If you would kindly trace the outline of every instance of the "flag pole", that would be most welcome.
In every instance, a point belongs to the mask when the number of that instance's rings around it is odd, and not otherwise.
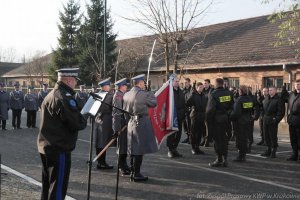
[[[155,38],[152,48],[151,53],[149,59],[148,69],[147,76],[147,87],[149,84],[149,80],[150,68],[152,60],[153,52],[155,47],[156,41],[156,40]]]

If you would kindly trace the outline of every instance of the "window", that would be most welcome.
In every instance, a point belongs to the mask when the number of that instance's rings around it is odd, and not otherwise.
[[[279,89],[281,89],[283,85],[283,77],[264,77],[264,87],[273,87],[273,86]]]
[[[240,85],[239,78],[224,78],[224,84],[228,87],[232,87],[239,88]]]

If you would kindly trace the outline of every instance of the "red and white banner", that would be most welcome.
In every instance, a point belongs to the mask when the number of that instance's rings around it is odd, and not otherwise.
[[[156,138],[156,140],[159,147],[165,137],[177,131],[178,131],[178,125],[177,120],[176,109],[174,103],[172,80],[168,80],[155,94],[155,95],[157,99],[157,106],[154,108],[150,108],[149,110],[149,114],[152,124]]]

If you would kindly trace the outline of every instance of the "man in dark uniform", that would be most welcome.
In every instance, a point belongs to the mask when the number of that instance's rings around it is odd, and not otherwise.
[[[271,158],[275,158],[278,145],[278,139],[277,135],[278,131],[278,125],[284,116],[285,112],[284,102],[282,100],[277,94],[277,88],[273,87],[269,87],[269,98],[265,99],[264,98],[263,104],[264,114],[263,123],[265,135],[266,145],[267,143],[268,148],[265,152],[260,155],[265,156],[267,156]]]
[[[9,92],[8,94],[5,90],[4,92],[4,84],[2,83],[0,83],[0,121],[2,125],[2,130],[7,130],[6,127],[6,120],[8,120],[9,101]]]
[[[191,117],[190,119],[191,108],[188,106],[186,106],[186,115],[184,120],[183,121],[183,129],[187,136],[187,138],[186,139],[181,142],[183,143],[188,143],[190,142],[191,126]],[[183,91],[185,98],[185,104],[187,101],[191,96],[193,92],[192,86],[190,82],[191,82],[189,78],[185,78],[184,82],[184,86]]]
[[[95,119],[95,139],[96,155],[98,155],[109,142],[112,138],[113,133],[112,124],[112,107],[108,105],[112,105],[113,94],[111,93],[110,92],[110,78],[105,79],[99,82],[99,85],[101,88],[100,92],[97,94],[101,94],[105,93],[106,95],[103,101],[107,103],[106,104],[102,103],[102,104],[97,115]],[[108,169],[113,169],[113,166],[109,165],[106,161],[106,151],[98,160],[97,169],[103,170]]]
[[[200,146],[201,139],[206,130],[205,121],[205,112],[207,104],[207,99],[203,91],[204,85],[200,82],[199,81],[196,85],[196,91],[193,92],[192,96],[188,99],[186,104],[190,107],[192,108],[190,115],[191,121],[191,142],[190,142],[192,146],[192,154],[196,155],[200,154],[204,154],[204,152],[199,148]]]
[[[213,132],[213,125],[209,123],[211,122],[206,121],[206,124],[207,130],[203,136],[206,139],[202,141],[200,145],[201,146],[209,147],[210,143],[212,142]],[[203,92],[205,95],[207,99],[210,94],[214,89],[215,88],[212,88],[211,84],[210,79],[205,79],[204,82],[204,88]]]
[[[58,74],[58,80],[53,89],[45,98],[41,106],[41,121],[40,130],[37,141],[38,150],[40,154],[43,166],[42,175],[42,200],[64,199],[66,195],[68,185],[71,163],[71,153],[75,148],[78,135],[78,131],[84,129],[86,126],[86,121],[82,115],[81,115],[74,97],[75,94],[74,89],[76,85],[76,79],[78,75],[78,68],[66,68],[57,70]]]
[[[45,98],[49,92],[48,89],[48,85],[47,83],[43,83],[43,87],[42,89],[38,94],[39,109],[40,108],[41,108],[42,103]]]
[[[227,155],[228,151],[226,135],[226,129],[229,122],[229,115],[232,109],[233,103],[233,98],[229,90],[224,88],[224,80],[220,78],[216,78],[216,89],[209,95],[207,108],[206,111],[206,118],[209,123],[211,123],[214,128],[213,135],[214,143],[214,147],[217,154],[217,159],[213,162],[208,164],[212,167],[226,166],[228,165],[227,160]]]
[[[298,159],[299,152],[300,148],[299,150],[300,144],[299,145],[300,129],[300,79],[299,79],[295,81],[295,90],[290,94],[288,94],[285,88],[284,88],[282,96],[286,98],[283,99],[288,103],[288,108],[287,112],[288,116],[287,121],[289,125],[290,143],[291,143],[293,154],[286,160],[291,161],[296,161],[300,162],[300,155]]]
[[[22,110],[24,107],[24,95],[22,91],[20,91],[20,85],[17,81],[14,85],[15,87],[15,91],[10,92],[10,96],[9,101],[10,107],[12,111],[12,125],[14,129],[21,129],[21,118]],[[16,122],[17,120],[17,124]]]
[[[179,79],[176,77],[175,76],[172,82],[173,86],[174,99],[174,103],[176,108],[178,127],[178,131],[172,134],[167,137],[167,146],[169,151],[168,152],[168,157],[173,158],[178,157],[182,157],[182,156],[177,150],[178,145],[181,137],[182,131],[182,121],[184,120],[185,114],[185,99],[184,95],[182,91],[179,87]]]
[[[252,122],[254,118],[258,118],[258,114],[257,113],[254,117],[252,114],[258,110],[254,109],[255,103],[252,97],[248,95],[247,86],[243,85],[241,85],[239,89],[239,96],[236,100],[234,104],[233,110],[231,114],[230,118],[235,122],[234,131],[236,134],[236,145],[239,151],[238,157],[233,161],[242,162],[246,161],[246,158],[248,137],[250,134],[251,130]]]
[[[124,110],[134,114],[134,116],[130,116],[127,114],[125,114],[125,118],[128,123],[127,134],[128,138],[128,152],[131,156],[131,181],[144,181],[148,180],[148,177],[141,175],[140,170],[144,154],[154,153],[158,151],[158,149],[152,125],[149,116],[148,111],[149,107],[154,107],[158,104],[155,95],[150,91],[145,91],[144,74],[142,74],[132,78],[134,86],[129,92],[125,93],[124,98],[124,102],[123,106]]]
[[[118,139],[118,149],[117,153],[119,154],[119,163],[121,175],[130,175],[130,169],[127,164],[126,157],[127,159],[127,130],[125,130],[125,131],[121,133]],[[128,79],[124,78],[114,83],[117,88],[117,90],[115,93],[113,97],[113,106],[120,108],[123,108],[123,97],[124,95],[127,91],[127,80]],[[122,127],[126,125],[126,123],[124,115],[121,111],[115,108],[113,108],[113,113],[112,111],[113,119],[113,129],[114,133],[116,133],[122,129]]]
[[[36,128],[36,114],[38,110],[38,96],[34,92],[34,88],[33,86],[29,86],[28,89],[28,94],[25,95],[24,100],[24,106],[25,110],[27,113],[27,127],[30,128]]]
[[[260,129],[261,141],[256,144],[258,145],[265,145],[265,135],[263,129],[263,119],[264,115],[263,106],[263,101],[265,98],[269,98],[268,92],[268,88],[263,88],[262,93],[261,95],[257,94],[257,99],[259,106],[260,111],[259,124]]]
[[[86,103],[88,99],[88,95],[85,91],[85,85],[80,85],[80,90],[75,94],[75,98],[77,102],[80,109],[82,109],[85,104]]]

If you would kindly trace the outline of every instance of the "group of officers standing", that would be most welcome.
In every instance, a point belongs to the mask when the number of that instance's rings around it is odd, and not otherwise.
[[[216,78],[214,89],[207,78],[204,82],[197,82],[192,86],[189,79],[185,78],[185,86],[182,90],[179,86],[179,78],[174,76],[172,82],[178,125],[178,131],[167,137],[168,157],[172,158],[183,157],[178,151],[178,145],[180,141],[182,132],[186,132],[194,155],[205,154],[200,148],[201,144],[208,147],[213,140],[217,159],[208,164],[212,167],[228,166],[228,142],[233,135],[236,139],[236,145],[239,151],[239,155],[234,161],[242,162],[246,161],[246,153],[251,151],[251,146],[253,142],[253,132],[254,120],[260,119],[262,130],[262,143],[266,143],[268,149],[261,155],[275,158],[278,145],[277,131],[278,125],[285,113],[284,102],[288,102],[288,121],[290,128],[291,142],[294,154],[288,160],[298,160],[298,143],[300,127],[300,79],[295,82],[295,90],[291,93],[283,91],[281,96],[277,95],[276,88],[272,87],[263,90],[263,96],[252,95],[251,88],[244,85],[240,86],[235,92],[224,87],[224,79]],[[122,176],[130,175],[130,181],[145,181],[149,178],[141,174],[141,168],[144,154],[153,153],[158,151],[153,129],[148,113],[148,109],[157,105],[157,101],[153,92],[149,91],[144,81],[146,75],[142,74],[132,78],[133,87],[127,92],[128,83],[126,77],[114,83],[116,89],[113,94],[110,87],[111,83],[110,78],[99,82],[100,90],[97,94],[106,94],[102,104],[95,118],[95,142],[96,154],[102,151],[113,137],[117,137],[117,149],[119,168]],[[58,81],[53,89],[46,97],[41,106],[41,125],[37,143],[43,166],[43,186],[42,199],[57,199],[66,195],[70,170],[71,154],[75,147],[78,131],[84,129],[87,124],[87,116],[83,116],[80,112],[88,98],[88,94],[81,89],[75,96],[74,90],[78,73],[78,68],[58,69]],[[97,169],[102,170],[114,169],[106,161],[106,152],[97,161]],[[128,154],[130,155],[130,166],[127,160]],[[116,108],[124,109],[126,113]]]

